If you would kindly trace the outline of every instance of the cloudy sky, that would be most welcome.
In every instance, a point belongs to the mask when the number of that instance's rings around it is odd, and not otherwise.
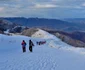
[[[33,17],[48,18],[85,18],[85,0],[0,0],[0,17]]]

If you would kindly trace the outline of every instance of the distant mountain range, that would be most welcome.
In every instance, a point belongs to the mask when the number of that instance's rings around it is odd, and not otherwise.
[[[85,18],[68,18],[70,19],[65,19],[63,20],[71,23],[74,23],[78,25],[79,25],[79,27],[85,28]]]
[[[66,20],[53,19],[39,18],[31,18],[17,17],[13,17],[7,18],[9,17],[5,18],[0,18],[0,19],[7,20],[13,23],[25,26],[32,27],[46,28],[58,30],[62,31],[66,31],[70,32],[75,31],[85,31],[85,29],[84,25],[80,24],[81,23],[76,24],[75,22],[71,22],[71,20],[64,19]]]
[[[72,23],[81,24],[85,24],[85,18],[70,18],[68,19],[64,19],[64,20]]]
[[[77,18],[75,19],[62,19],[64,20],[57,19],[53,19],[39,18],[30,18],[16,17],[12,17],[8,18],[8,17],[6,18],[2,17],[4,18],[0,18],[0,33],[1,33],[5,32],[3,31],[9,29],[9,32],[14,33],[22,33],[22,35],[31,36],[31,33],[32,35],[35,31],[36,33],[36,28],[39,28],[44,29],[44,30],[49,32],[55,35],[61,39],[63,41],[69,44],[77,47],[82,46],[80,47],[85,47],[85,22],[84,18],[82,19]],[[23,30],[27,30],[25,31],[23,33]],[[32,28],[34,29],[29,29]]]

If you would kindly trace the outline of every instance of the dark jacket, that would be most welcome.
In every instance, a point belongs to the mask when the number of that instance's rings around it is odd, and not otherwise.
[[[29,41],[29,46],[34,46],[33,42],[30,40]]]

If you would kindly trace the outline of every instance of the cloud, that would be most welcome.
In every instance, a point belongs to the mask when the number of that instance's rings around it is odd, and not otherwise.
[[[62,8],[74,9],[82,9],[82,7],[80,6],[74,5],[76,6],[59,6]]]
[[[78,17],[76,16],[81,16],[85,13],[81,13],[81,9],[83,12],[85,5],[84,0],[23,0],[25,1],[21,0],[0,0],[0,16],[20,16],[24,17],[22,16],[26,17],[30,17],[28,16],[33,17],[47,17],[45,18],[50,17],[54,18],[53,17],[55,18],[58,17],[69,17],[73,16],[71,17],[75,16]]]
[[[80,5],[85,7],[85,3],[83,3]]]
[[[0,7],[0,11],[1,13],[4,9],[4,7]]]
[[[12,0],[0,0],[0,3],[4,3],[14,1]]]
[[[57,7],[57,5],[49,4],[37,4],[33,7],[36,8],[53,8]]]
[[[11,1],[9,0],[0,0],[1,1]]]

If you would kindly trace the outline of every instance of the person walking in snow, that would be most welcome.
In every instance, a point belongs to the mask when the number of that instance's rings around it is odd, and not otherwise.
[[[23,39],[22,44],[21,42],[23,52],[26,52],[26,43]]]
[[[33,50],[32,49],[34,45],[32,41],[30,39],[29,41],[29,51],[32,52]]]

